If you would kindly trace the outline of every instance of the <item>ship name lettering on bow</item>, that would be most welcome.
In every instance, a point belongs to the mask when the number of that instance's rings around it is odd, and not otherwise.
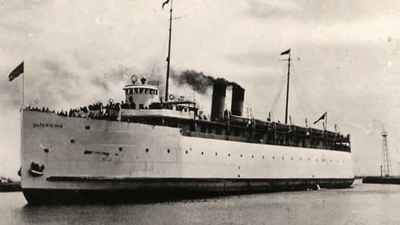
[[[57,124],[49,123],[45,123],[39,122],[41,123],[33,123],[33,128],[63,128],[63,124]]]

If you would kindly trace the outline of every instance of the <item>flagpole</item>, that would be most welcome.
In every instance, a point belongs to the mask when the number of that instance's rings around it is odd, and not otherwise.
[[[21,110],[20,108],[21,112],[22,112],[24,108],[24,80],[25,74],[22,74],[22,95]]]
[[[326,112],[325,121],[325,130],[329,129],[328,128],[328,115]]]
[[[24,129],[23,131],[24,123],[24,88],[24,84],[25,70],[22,75],[22,99],[20,111],[20,155],[22,156],[23,149],[24,147],[23,143],[24,137]],[[22,163],[22,158],[21,156],[20,166],[18,174],[21,178],[22,174],[22,167],[23,161]]]
[[[173,0],[170,0],[170,12],[169,29],[169,37],[168,48],[167,65],[166,77],[165,98],[165,102],[169,101],[168,100],[169,85],[170,67],[170,59],[171,47],[172,29],[172,20],[173,4]]]
[[[288,121],[288,110],[289,94],[289,89],[290,71],[291,55],[291,51],[289,51],[288,65],[287,78],[287,87],[286,100],[285,117],[285,124],[289,124],[287,123]]]

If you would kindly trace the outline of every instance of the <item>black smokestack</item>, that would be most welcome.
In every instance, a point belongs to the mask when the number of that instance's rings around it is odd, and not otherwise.
[[[226,90],[227,86],[232,86],[232,94],[231,111],[233,115],[241,116],[243,111],[243,106],[245,90],[238,84],[227,80],[222,78],[216,78],[194,70],[186,70],[180,73],[171,73],[172,78],[178,86],[185,85],[189,86],[196,92],[203,95],[206,95],[208,90],[213,87],[212,101],[211,108],[211,120],[218,120],[223,118],[225,107]]]
[[[242,116],[243,106],[244,98],[245,94],[245,90],[239,85],[235,83],[233,84],[232,85],[232,100],[231,109],[232,115]]]
[[[217,79],[214,81],[212,98],[211,115],[211,120],[213,121],[223,119],[224,110],[225,104],[226,90],[227,84],[225,80],[223,79]]]

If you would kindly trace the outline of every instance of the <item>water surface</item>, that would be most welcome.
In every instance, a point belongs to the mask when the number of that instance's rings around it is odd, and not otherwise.
[[[225,197],[210,199],[144,204],[83,205],[49,206],[27,206],[22,193],[0,193],[0,225],[12,225],[37,224],[44,225],[67,224],[106,225],[113,224],[126,225],[130,224],[145,225],[170,224],[174,225],[193,224],[209,224],[224,225],[228,224],[269,225],[284,225],[288,224],[315,225],[400,225],[400,185],[357,184],[351,189],[329,190],[258,194]]]

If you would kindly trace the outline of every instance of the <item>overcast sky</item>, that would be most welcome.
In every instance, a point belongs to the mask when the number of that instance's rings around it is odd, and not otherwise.
[[[184,0],[174,0],[175,12],[172,47],[172,66],[176,73],[190,68],[217,77],[222,77],[240,83],[246,90],[246,103],[253,111],[256,117],[265,118],[270,110],[275,120],[284,120],[284,102],[286,65],[279,53],[291,47],[294,60],[293,64],[289,110],[295,124],[304,125],[304,119],[314,120],[327,110],[330,130],[337,123],[341,132],[351,134],[356,174],[378,174],[381,155],[381,136],[382,124],[388,129],[393,168],[399,174],[400,132],[400,1],[348,0],[326,0],[322,1],[300,0]],[[123,98],[121,90],[127,75],[131,73],[145,74],[164,79],[168,38],[168,9],[161,10],[161,0],[0,0],[0,75],[0,106],[3,114],[0,119],[0,173],[14,177],[19,167],[19,108],[21,101],[21,78],[9,83],[6,76],[20,61],[25,60],[25,104],[47,105],[52,108],[64,108],[111,98],[119,100]],[[170,90],[176,93],[180,91],[176,85]]]

